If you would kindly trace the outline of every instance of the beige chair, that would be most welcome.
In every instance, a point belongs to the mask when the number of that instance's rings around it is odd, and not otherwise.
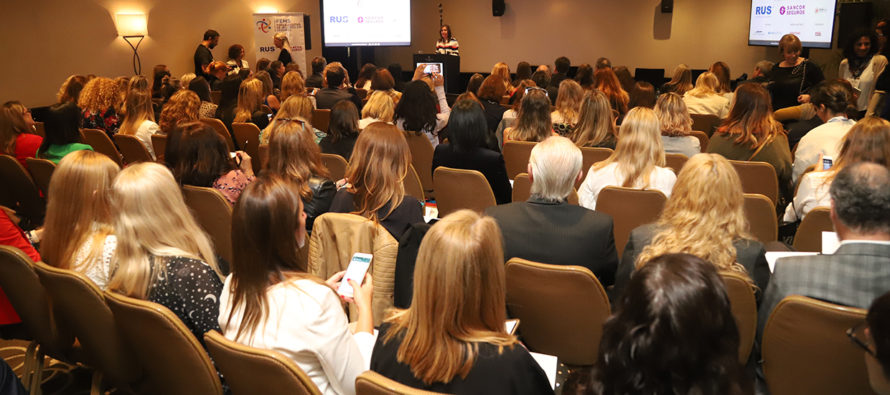
[[[4,185],[0,190],[0,204],[16,211],[18,216],[25,219],[29,226],[25,228],[32,228],[43,223],[46,206],[45,198],[40,196],[38,187],[25,168],[14,157],[7,155],[0,155],[0,179]]]
[[[764,328],[762,343],[763,370],[771,395],[803,394],[872,394],[866,369],[863,350],[851,342],[845,334],[847,329],[863,323],[866,313],[864,309],[845,307],[797,295],[791,295],[782,300],[772,312]]]
[[[764,195],[769,198],[775,206],[779,196],[779,188],[777,176],[775,170],[771,164],[765,162],[751,161],[745,161],[729,160],[737,172],[741,181],[743,193],[751,193]]]
[[[709,134],[704,132],[699,129],[694,129],[696,130],[691,131],[691,135],[695,137],[699,140],[700,146],[700,152],[707,153],[709,144]]]
[[[313,127],[317,129],[327,133],[329,131],[330,117],[331,109],[314,109],[313,111],[312,118],[310,122]]]
[[[190,209],[195,219],[211,239],[215,252],[229,263],[232,262],[231,227],[232,207],[222,194],[217,189],[185,185],[182,189],[185,202]]]
[[[227,339],[216,330],[206,332],[204,336],[205,344],[216,365],[225,378],[231,390],[233,395],[250,394],[284,394],[307,395],[321,395],[320,391],[306,373],[289,358],[275,351],[258,349],[246,346]]]
[[[227,147],[229,151],[234,151],[235,147],[232,136],[226,126],[221,120],[214,118],[200,118],[200,121],[206,125],[214,129],[222,138],[226,143]]]
[[[682,154],[665,153],[665,163],[667,167],[674,171],[675,174],[678,174],[689,158]]]
[[[595,210],[611,215],[614,222],[613,232],[617,254],[621,256],[628,240],[631,231],[638,226],[654,222],[658,219],[667,199],[662,192],[655,190],[641,190],[619,187],[605,187],[598,196]]]
[[[321,153],[321,159],[323,164],[329,171],[331,179],[335,182],[345,177],[348,163],[344,157],[335,154]]]
[[[356,389],[356,395],[429,395],[440,394],[435,392],[431,392],[411,387],[405,385],[385,377],[378,373],[369,370],[359,375],[356,379],[355,385]]]
[[[756,194],[744,193],[744,210],[746,219],[748,220],[750,233],[760,242],[766,243],[778,240],[778,223],[774,204],[769,199],[762,195]]]
[[[748,359],[753,347],[757,326],[757,308],[754,290],[749,282],[747,275],[741,273],[731,272],[721,272],[721,273],[731,305],[731,309],[739,331],[739,360],[741,364],[745,364]]]
[[[414,132],[403,132],[405,137],[412,157],[412,164],[419,177],[426,195],[429,196],[434,190],[432,163],[434,152],[434,148],[424,133],[418,134]]]
[[[156,156],[158,163],[164,163],[165,151],[166,151],[167,135],[155,134],[151,136],[152,146]]]
[[[696,131],[700,131],[704,132],[707,136],[711,136],[714,132],[721,121],[719,117],[715,115],[705,114],[690,114],[691,119],[693,120],[692,129]]]
[[[376,326],[381,323],[387,309],[393,306],[396,255],[398,250],[398,243],[388,231],[380,225],[358,215],[331,212],[320,215],[315,221],[309,243],[309,273],[325,279],[338,272],[346,269],[353,254],[359,252],[372,254],[373,258],[369,272],[372,276],[374,285],[373,296],[374,321]],[[350,317],[357,318],[354,306],[350,305]]]
[[[433,176],[435,189],[437,193],[436,198],[438,212],[440,218],[461,209],[471,209],[482,213],[486,208],[497,204],[490,186],[483,174],[475,170],[457,169],[441,166],[436,168]]]
[[[827,232],[834,231],[833,224],[830,217],[830,207],[816,207],[806,214],[798,227],[793,244],[793,248],[797,251],[822,252],[822,237],[821,235],[823,231]]]
[[[531,181],[527,173],[519,173],[514,180],[512,191],[512,202],[523,202],[528,200],[531,195]],[[573,190],[567,198],[568,203],[570,204],[579,205],[577,191]]]
[[[81,129],[81,133],[85,143],[91,146],[94,150],[107,156],[120,166],[123,167],[123,163],[121,155],[117,148],[109,137],[104,131],[96,129]]]
[[[424,202],[425,200],[423,188],[419,177],[413,165],[409,164],[408,172],[403,182],[406,195],[416,197],[420,202]]]
[[[534,142],[505,141],[502,149],[508,178],[512,179],[516,177],[518,174],[527,172],[527,169],[532,148],[538,143]]]
[[[70,330],[82,347],[85,355],[95,368],[93,383],[93,394],[100,393],[103,379],[119,388],[138,388],[142,377],[142,368],[134,358],[128,344],[124,343],[119,332],[110,309],[106,304],[103,292],[86,276],[77,272],[53,267],[37,261],[34,265],[35,270],[56,308],[55,318],[58,324]]]
[[[603,324],[610,314],[610,305],[605,291],[599,281],[589,269],[579,266],[552,265],[533,262],[518,258],[512,258],[505,265],[506,285],[506,301],[510,316],[520,320],[518,331],[524,342],[531,351],[557,356],[561,362],[571,365],[592,365],[596,361]]]
[[[115,142],[119,148],[124,160],[125,164],[132,164],[142,162],[153,162],[151,155],[139,139],[134,136],[117,133],[114,137]]]
[[[142,363],[151,393],[166,394],[222,394],[222,387],[217,373],[207,353],[198,340],[175,314],[162,305],[106,291],[105,298],[124,340],[132,347],[135,357]]]
[[[34,158],[27,158],[26,161],[28,171],[37,187],[42,191],[44,196],[48,196],[49,188],[51,177],[56,167],[55,163],[49,160]]]
[[[241,150],[248,154],[252,159],[252,165],[254,172],[258,174],[262,170],[261,165],[261,161],[259,157],[259,140],[260,130],[256,124],[249,123],[232,122],[232,130],[235,137]]]

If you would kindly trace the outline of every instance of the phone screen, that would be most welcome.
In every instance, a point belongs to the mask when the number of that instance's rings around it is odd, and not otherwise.
[[[823,170],[827,170],[831,168],[833,164],[833,158],[825,156],[822,160],[822,168]]]
[[[441,74],[441,64],[439,63],[429,63],[424,65],[424,73],[427,74]]]
[[[345,274],[341,282],[338,292],[341,296],[354,297],[354,292],[353,287],[349,285],[348,280],[351,279],[360,285],[371,263],[372,255],[364,253],[355,253],[351,259]]]

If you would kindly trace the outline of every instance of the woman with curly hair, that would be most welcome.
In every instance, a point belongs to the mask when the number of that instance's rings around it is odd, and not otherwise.
[[[693,122],[683,99],[680,95],[672,92],[660,95],[655,105],[655,113],[659,120],[661,127],[661,137],[665,152],[670,153],[681,154],[690,157],[701,152],[700,142],[698,138],[691,136]]]
[[[447,103],[444,88],[444,80],[441,75],[436,75],[433,82],[433,89],[422,80],[415,80],[407,84],[402,98],[395,109],[396,126],[403,131],[426,135],[433,147],[439,145],[439,133],[447,124],[448,118],[451,110]]]
[[[99,129],[106,132],[110,137],[117,133],[121,121],[115,109],[119,94],[118,86],[114,80],[104,77],[96,77],[89,81],[84,87],[79,97],[77,105],[82,110],[83,122],[83,128]]]
[[[201,101],[197,94],[189,90],[181,90],[172,96],[162,109],[158,123],[162,132],[167,133],[178,125],[189,122],[197,121],[199,118],[199,113]]]

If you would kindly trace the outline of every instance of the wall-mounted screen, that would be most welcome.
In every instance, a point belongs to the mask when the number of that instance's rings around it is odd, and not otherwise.
[[[783,35],[790,33],[798,36],[804,47],[819,48],[831,48],[835,17],[836,0],[752,0],[751,5],[748,44],[755,45],[776,46]]]
[[[325,46],[336,47],[359,46],[407,46],[411,44],[411,23],[410,0],[321,0],[323,39]]]

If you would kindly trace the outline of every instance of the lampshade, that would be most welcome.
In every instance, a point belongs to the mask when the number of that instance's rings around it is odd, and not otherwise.
[[[118,34],[121,36],[143,36],[147,35],[147,20],[145,14],[141,13],[118,13],[116,16],[116,22]]]

